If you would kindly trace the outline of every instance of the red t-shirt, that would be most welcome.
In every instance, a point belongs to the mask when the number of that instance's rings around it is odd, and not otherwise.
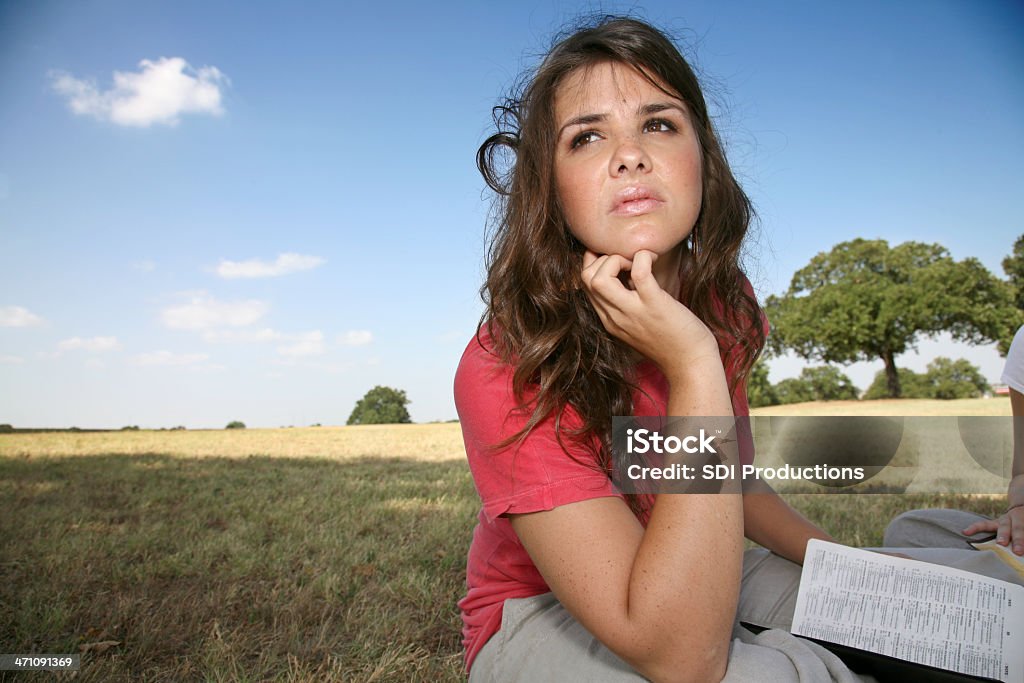
[[[475,338],[467,345],[455,377],[455,398],[469,463],[482,506],[474,532],[467,562],[467,594],[458,604],[462,614],[466,670],[489,638],[500,628],[505,599],[530,597],[550,590],[516,535],[506,515],[549,510],[565,504],[606,496],[623,497],[607,476],[584,463],[593,463],[593,457],[577,446],[570,458],[556,440],[553,415],[537,425],[521,444],[498,450],[490,446],[521,430],[529,416],[518,412],[512,386],[513,369],[490,351],[494,345],[483,326],[479,341]],[[637,367],[639,391],[634,397],[634,415],[666,415],[669,383],[654,363],[644,362]],[[738,387],[732,398],[734,415],[749,415],[745,388]],[[563,428],[574,429],[582,423],[577,413],[569,407],[563,417]],[[740,449],[741,461],[749,465],[753,457],[752,443]],[[728,363],[727,378],[731,381],[735,367]]]

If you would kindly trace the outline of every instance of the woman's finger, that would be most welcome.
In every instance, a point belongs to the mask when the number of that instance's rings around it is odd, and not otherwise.
[[[1001,545],[1007,546],[1010,541],[1011,521],[1009,515],[1003,515],[997,519],[998,527],[996,534],[996,542]]]
[[[626,302],[619,296],[628,291],[618,276],[624,271],[629,271],[632,266],[631,261],[617,254],[606,255],[603,262],[596,264],[596,271],[590,281],[590,290],[607,299],[614,305],[622,305]]]
[[[1011,532],[1012,549],[1015,554],[1020,555],[1024,555],[1024,511],[1020,508],[1016,508],[1005,515],[1011,519]]]
[[[662,291],[660,286],[653,274],[653,265],[657,258],[656,254],[648,250],[641,250],[634,255],[631,273],[631,279],[636,290],[642,299],[646,300]]]
[[[586,289],[589,290],[592,281],[598,269],[607,257],[606,255],[599,255],[588,250],[584,253],[583,262],[583,268],[581,272],[581,279]]]

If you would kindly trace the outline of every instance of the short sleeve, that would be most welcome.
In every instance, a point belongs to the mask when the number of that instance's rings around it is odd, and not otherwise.
[[[519,514],[552,509],[561,505],[599,497],[621,496],[607,475],[598,469],[592,453],[570,440],[563,439],[567,452],[556,438],[554,417],[550,416],[535,426],[526,438],[504,447],[496,447],[498,443],[515,434],[525,425],[529,416],[518,409],[512,389],[513,369],[484,346],[488,338],[481,332],[481,340],[474,338],[464,353],[455,377],[455,401],[463,434],[467,456],[475,485],[482,502],[484,515],[491,521],[503,514]],[[563,416],[563,426],[572,429],[580,424],[579,416],[568,408]]]
[[[1006,363],[1001,377],[1001,381],[1011,388],[1020,393],[1024,393],[1024,326],[1021,326],[1017,331],[1011,343],[1006,359]]]

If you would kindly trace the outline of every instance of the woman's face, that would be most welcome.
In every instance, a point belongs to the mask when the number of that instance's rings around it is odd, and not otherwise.
[[[555,93],[556,150],[554,163],[557,194],[570,230],[587,248],[598,254],[617,254],[630,258],[643,248],[665,256],[688,237],[699,215],[702,198],[702,153],[685,102],[658,89],[632,67],[608,61],[570,73]]]

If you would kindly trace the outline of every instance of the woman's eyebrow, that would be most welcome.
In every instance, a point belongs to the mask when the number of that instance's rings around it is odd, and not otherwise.
[[[670,110],[675,110],[685,115],[686,115],[686,110],[684,106],[678,103],[666,102],[656,102],[643,105],[638,109],[638,115],[643,116],[650,115]]]
[[[671,110],[677,111],[686,116],[686,110],[684,105],[670,102],[656,102],[642,105],[637,109],[637,116],[647,116]],[[607,119],[608,114],[584,114],[572,118],[565,122],[559,130],[557,138],[561,138],[566,129],[575,126],[588,125],[601,122]]]
[[[567,128],[579,125],[588,125],[606,120],[607,118],[607,114],[586,114],[574,117],[560,127],[557,138],[560,138]]]

